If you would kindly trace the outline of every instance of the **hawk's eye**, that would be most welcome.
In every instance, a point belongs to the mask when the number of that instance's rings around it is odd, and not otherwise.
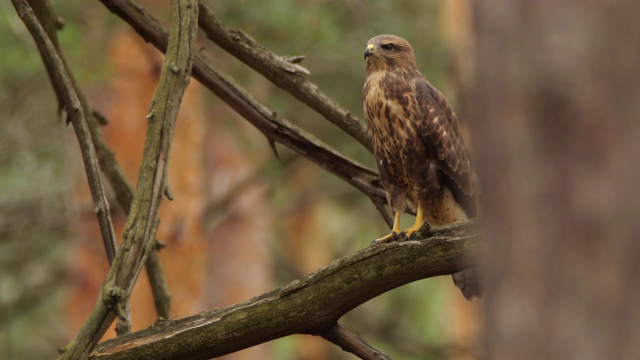
[[[392,44],[382,44],[381,46],[384,50],[389,51],[393,50],[394,49],[394,45]]]

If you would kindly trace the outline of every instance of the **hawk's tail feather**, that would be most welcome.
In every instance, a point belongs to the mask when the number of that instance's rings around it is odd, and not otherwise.
[[[460,272],[456,273],[452,275],[455,286],[460,289],[466,299],[469,300],[473,299],[473,297],[481,298],[483,291],[483,285],[482,280],[477,269],[467,269]]]

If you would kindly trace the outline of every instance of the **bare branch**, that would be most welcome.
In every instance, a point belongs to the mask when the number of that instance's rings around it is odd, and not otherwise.
[[[108,120],[100,113],[92,108],[74,78],[73,72],[69,69],[57,38],[57,32],[63,22],[55,13],[53,8],[48,0],[28,0],[32,7],[36,16],[56,49],[82,107],[93,142],[100,167],[115,194],[116,199],[128,216],[133,198],[133,189],[127,180],[114,155],[104,141],[99,124],[107,124]],[[160,261],[155,246],[145,264],[158,315],[165,318],[169,318],[170,301],[171,297]],[[54,86],[54,91],[59,101],[59,108],[63,109],[64,105],[61,101],[62,95],[58,87]],[[50,73],[51,69],[47,66],[48,75],[53,85],[53,80]]]
[[[37,45],[44,63],[48,70],[53,85],[64,107],[68,121],[72,122],[79,143],[90,190],[94,205],[94,210],[99,222],[102,238],[109,262],[113,261],[117,247],[116,237],[110,215],[109,204],[103,189],[99,175],[98,163],[95,150],[87,124],[85,114],[74,88],[69,75],[54,45],[39,22],[29,4],[24,0],[11,0],[18,14],[29,30]]]
[[[91,314],[76,337],[63,351],[62,359],[86,358],[116,316],[121,317],[125,316],[122,306],[127,300],[144,262],[155,243],[153,239],[158,226],[157,213],[165,189],[168,159],[175,122],[182,97],[190,78],[197,27],[197,2],[173,0],[171,4],[171,32],[166,56],[159,85],[157,89],[147,118],[149,122],[142,162],[139,174],[138,183],[127,224],[123,233],[122,246],[116,257],[101,291],[100,298]]]
[[[371,150],[371,144],[369,136],[362,122],[352,114],[327,96],[313,83],[307,79],[308,71],[300,66],[287,59],[280,57],[258,43],[242,31],[230,29],[223,25],[211,9],[200,2],[199,26],[207,34],[208,38],[267,78],[276,85],[287,91],[298,99],[312,108],[360,142],[367,149]]]
[[[473,222],[469,221],[442,228],[427,228],[420,233],[421,239],[369,247],[340,259],[300,280],[245,302],[222,309],[208,311],[188,318],[158,322],[152,327],[121,337],[101,343],[92,355],[91,359],[206,359],[230,353],[275,339],[294,334],[320,334],[336,324],[343,315],[361,304],[387,291],[414,281],[430,277],[455,273],[473,265],[468,255],[477,248],[479,235],[474,232]]]
[[[336,324],[319,334],[321,336],[325,339],[341,347],[345,351],[352,353],[362,359],[369,360],[392,360],[389,356],[367,343],[355,334],[345,329],[336,323]]]
[[[381,184],[379,176],[374,172],[366,167],[348,158],[308,133],[292,124],[261,103],[238,85],[229,77],[215,70],[200,57],[197,57],[194,64],[194,76],[204,85],[215,93],[271,140],[282,144],[340,178],[358,189],[376,203],[386,204],[386,196]]]
[[[337,151],[291,123],[277,114],[252,96],[238,85],[228,76],[223,74],[208,62],[201,55],[196,55],[193,72],[194,77],[218,96],[265,135],[270,141],[282,144],[357,188],[370,198],[374,203],[386,204],[386,197],[378,175],[373,171],[341,154]],[[161,51],[165,52],[167,40],[166,32],[161,24],[141,7],[130,0],[100,0],[103,4],[133,27],[143,38]],[[380,210],[384,211],[384,207],[376,207]]]

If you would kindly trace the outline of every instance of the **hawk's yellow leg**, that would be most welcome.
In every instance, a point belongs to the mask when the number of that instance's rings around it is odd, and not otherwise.
[[[399,236],[400,232],[400,225],[401,211],[396,211],[395,214],[394,218],[394,222],[391,234],[388,235],[378,239],[373,242],[374,245],[388,242],[394,240]]]
[[[424,208],[419,204],[416,214],[416,219],[414,225],[404,231],[400,232],[400,221],[401,211],[395,212],[394,224],[393,226],[392,233],[388,235],[374,241],[373,243],[374,245],[388,242],[400,239],[401,238],[408,239],[417,231],[423,226],[425,221],[424,214]]]
[[[405,231],[405,235],[408,240],[417,230],[418,230],[422,227],[425,221],[423,216],[424,214],[424,210],[422,206],[418,204],[418,207],[416,215],[416,219],[414,225],[409,228]]]

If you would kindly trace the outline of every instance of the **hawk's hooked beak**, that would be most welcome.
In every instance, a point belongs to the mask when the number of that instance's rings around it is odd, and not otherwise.
[[[366,60],[369,56],[373,55],[374,45],[372,44],[368,44],[364,54],[364,59]]]

